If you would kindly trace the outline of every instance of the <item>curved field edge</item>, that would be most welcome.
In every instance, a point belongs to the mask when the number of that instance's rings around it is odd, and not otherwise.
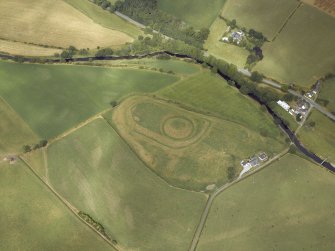
[[[19,115],[32,129],[39,137],[50,139],[68,130],[101,112],[111,108],[110,102],[120,100],[126,96],[137,93],[147,93],[154,92],[173,83],[179,79],[176,76],[154,72],[134,69],[123,69],[83,66],[55,65],[21,64],[0,62],[0,95]]]
[[[233,186],[219,195],[214,201],[197,249],[198,251],[207,250],[219,251],[223,249],[240,251],[249,250],[314,250],[318,249],[327,250],[333,250],[335,234],[334,229],[335,222],[334,213],[334,190],[335,176],[329,172],[311,162],[294,155],[287,154],[279,160],[260,172]]]
[[[56,196],[52,194],[22,162],[19,161],[14,164],[0,163],[0,194],[1,198],[0,213],[4,216],[0,218],[0,233],[1,237],[0,250],[48,250],[52,251],[63,250],[99,250],[103,251],[108,250],[114,250],[111,246],[74,215],[60,202]]]
[[[266,137],[270,137],[278,140],[283,143],[285,138],[283,134],[275,124],[270,115],[256,102],[250,98],[241,94],[238,90],[228,85],[227,82],[218,76],[206,71],[185,80],[178,82],[159,91],[157,94],[168,100],[175,101],[182,105],[186,105],[189,109],[193,109],[198,112],[203,112],[204,114],[213,115],[242,125],[260,133],[262,132]]]
[[[96,5],[88,0],[62,0],[69,4],[84,14],[98,24],[109,29],[116,30],[123,32],[135,39],[137,39],[138,36],[143,34],[142,30],[136,26],[122,19],[114,14],[102,9],[101,7]]]
[[[146,168],[143,164],[132,152],[112,128],[102,119],[98,119],[77,130],[63,139],[50,145],[47,150],[48,158],[47,170],[48,176],[43,178],[60,194],[76,208],[87,213],[103,225],[112,239],[117,241],[119,247],[123,249],[152,250],[185,250],[191,241],[197,223],[206,202],[206,195],[187,191],[171,187]],[[45,173],[42,168],[38,167],[40,173]],[[36,161],[36,165],[41,165],[42,161]]]
[[[280,152],[286,145],[276,139],[261,136],[258,131],[251,130],[238,123],[186,110],[170,102],[145,96],[134,96],[125,100],[115,109],[102,115],[118,131],[121,136],[144,162],[149,168],[171,185],[185,189],[196,191],[205,191],[208,187],[218,187],[228,182],[227,167],[234,167],[236,177],[241,170],[240,161],[263,151],[271,158]],[[183,119],[191,123],[192,127],[185,138],[176,139],[169,136],[164,129],[165,121],[171,118]],[[173,128],[172,134],[183,133],[182,129]]]
[[[122,45],[128,42],[132,42],[133,38],[122,32],[106,28],[96,23],[85,15],[70,5],[63,1],[43,0],[32,0],[28,1],[22,0],[14,0],[12,1],[0,2],[0,29],[2,32],[1,37],[5,39],[44,45],[62,47],[64,48],[72,45],[78,48],[92,48],[116,45]]]

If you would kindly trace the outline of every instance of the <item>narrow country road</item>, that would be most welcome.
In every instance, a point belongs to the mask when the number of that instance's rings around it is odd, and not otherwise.
[[[207,219],[212,205],[215,198],[222,192],[235,184],[248,177],[264,168],[285,155],[288,151],[290,149],[285,149],[284,151],[278,154],[271,159],[262,166],[259,167],[251,171],[245,175],[241,177],[230,183],[226,184],[219,188],[212,194],[208,198],[206,206],[201,216],[201,218],[193,238],[189,251],[195,251]]]
[[[332,120],[335,121],[335,115],[325,109],[325,108],[314,101],[310,99],[307,98],[296,91],[289,89],[288,92],[295,96],[303,99],[311,105],[311,107],[313,107],[326,116]],[[283,86],[282,85],[272,80],[264,78],[262,81],[262,82],[275,88],[279,89]],[[237,71],[244,75],[248,77],[252,76],[251,75],[251,73],[249,70],[240,68]]]

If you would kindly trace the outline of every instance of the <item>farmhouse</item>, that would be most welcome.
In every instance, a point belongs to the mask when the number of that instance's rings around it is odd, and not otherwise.
[[[242,31],[234,31],[236,32],[232,32],[231,37],[233,38],[233,42],[236,42],[238,44],[243,40],[244,36],[244,32]]]
[[[277,104],[281,106],[284,110],[289,111],[290,107],[285,101],[283,101],[279,100],[278,102],[277,100]]]

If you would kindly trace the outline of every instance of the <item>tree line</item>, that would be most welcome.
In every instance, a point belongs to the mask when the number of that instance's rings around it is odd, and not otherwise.
[[[178,18],[166,12],[159,9],[158,6],[157,0],[132,0],[116,1],[113,6],[109,1],[105,0],[92,0],[90,1],[100,6],[104,9],[111,11],[118,11],[130,17],[135,20],[148,26],[152,29],[162,33],[174,39],[181,40],[188,44],[192,45],[196,47],[202,48],[204,41],[208,38],[209,32],[209,28],[204,28],[197,30],[187,24]]]

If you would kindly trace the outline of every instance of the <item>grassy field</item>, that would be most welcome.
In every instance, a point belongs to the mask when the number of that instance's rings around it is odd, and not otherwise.
[[[312,151],[322,158],[328,158],[327,162],[335,163],[335,123],[327,117],[318,111],[314,110],[299,133],[298,136],[301,141],[306,147],[308,149]],[[310,123],[315,121],[315,126],[311,128]]]
[[[37,143],[39,139],[24,121],[0,98],[0,142],[0,162],[6,154],[21,152],[23,144]]]
[[[275,79],[284,83],[294,83],[308,87],[315,83],[315,81],[324,75],[331,72],[335,73],[335,57],[331,56],[331,52],[335,51],[335,35],[334,31],[335,23],[335,19],[328,15],[308,5],[303,5],[297,11],[274,42],[265,44],[263,48],[264,55],[264,59],[256,65],[255,70],[263,73],[267,76]]]
[[[202,110],[210,112],[222,118],[242,125],[252,130],[256,131],[265,130],[270,138],[281,138],[280,132],[275,125],[269,115],[261,109],[260,105],[247,97],[242,95],[239,91],[234,88],[229,86],[224,80],[218,76],[214,75],[209,72],[204,72],[186,80],[170,86],[161,90],[159,94],[166,98],[178,101]]]
[[[96,23],[100,24],[100,25],[109,29],[116,30],[123,32],[132,37],[136,39],[140,35],[144,33],[137,27],[122,19],[114,14],[104,10],[99,6],[96,5],[87,0],[62,0],[64,1],[80,11],[90,18]],[[109,1],[112,2],[114,1]]]
[[[14,0],[10,1],[0,1],[0,22],[1,38],[23,42],[28,42],[38,44],[66,47],[73,45],[79,48],[92,48],[125,44],[127,42],[133,42],[132,38],[124,33],[119,31],[109,29],[101,26],[74,8],[63,1],[43,0],[32,0],[28,1],[22,0]]]
[[[228,0],[223,9],[222,14],[224,17],[230,20],[235,19],[237,20],[237,24],[243,27],[255,29],[257,31],[261,32],[270,40],[272,39],[285,22],[286,20],[298,5],[299,3],[298,1],[286,0],[256,0],[252,1],[248,0]]]
[[[323,104],[318,100],[323,99],[321,100],[326,100],[329,102],[326,107],[329,111],[334,112],[335,112],[335,101],[334,97],[335,93],[335,78],[333,78],[323,82],[322,85],[320,93],[319,93],[317,102]]]
[[[200,69],[199,65],[198,65],[191,63],[186,62],[182,60],[173,59],[167,60],[159,60],[152,58],[145,58],[143,59],[118,60],[110,61],[93,61],[93,66],[95,63],[100,64],[106,64],[107,67],[108,65],[115,66],[121,66],[140,68],[138,67],[143,67],[147,69],[157,70],[161,69],[165,72],[172,71],[177,74],[180,75],[188,75],[192,74],[197,73]]]
[[[226,0],[209,0],[205,1],[201,0],[186,0],[178,1],[162,0],[158,0],[158,6],[163,10],[179,18],[195,28],[209,28],[219,14]]]
[[[111,107],[109,103],[132,93],[154,92],[176,81],[177,77],[170,75],[140,70],[102,68],[83,66],[15,64],[16,63],[0,63],[0,96],[8,102],[14,109],[40,137],[45,138],[53,137],[76,125],[91,116],[103,110]]]
[[[104,226],[107,232],[118,244],[121,250],[160,250],[164,251],[177,250],[186,250],[190,243],[197,224],[206,201],[206,195],[173,188],[169,186],[154,174],[139,160],[105,120],[98,119],[48,147],[48,163],[45,167],[48,173],[48,180],[53,187],[72,204],[77,208],[89,214]]]
[[[225,191],[216,198],[213,204],[197,249],[199,251],[217,251],[221,250],[242,251],[257,250],[261,251],[276,250],[280,251],[289,250],[320,250],[329,251],[334,250],[335,200],[334,194],[335,176],[308,161],[293,155],[287,155],[260,172],[237,184]]]
[[[335,4],[333,0],[301,0],[305,3],[317,8],[322,11],[323,11],[328,14],[334,17],[335,17]]]
[[[113,111],[112,120],[108,113],[106,118],[114,125],[122,136],[153,171],[169,183],[178,187],[199,191],[204,191],[210,185],[220,186],[228,181],[227,174],[228,167],[234,167],[237,177],[241,170],[240,161],[261,151],[266,151],[270,157],[283,150],[283,144],[272,138],[262,137],[259,133],[233,122],[216,119],[187,111],[169,103],[151,98],[138,96],[127,99]]]
[[[77,250],[99,250],[103,251],[108,250],[114,250],[105,241],[71,213],[69,209],[62,204],[56,196],[51,193],[32,173],[25,165],[20,162],[11,165],[2,163],[0,159],[0,198],[1,196],[0,211],[2,217],[0,217],[0,233],[1,239],[0,246],[0,250],[24,250],[39,251],[46,250],[50,251],[67,250]]]
[[[48,48],[17,42],[9,41],[0,39],[0,52],[3,52],[8,53],[13,55],[32,56],[52,56],[56,53],[60,53],[61,51],[60,49]]]
[[[208,38],[204,46],[208,51],[211,54],[226,61],[234,64],[239,67],[243,68],[246,62],[247,58],[249,54],[248,51],[240,47],[219,41],[226,30],[227,26],[225,22],[221,18],[217,18],[213,23],[210,28],[210,33]]]

